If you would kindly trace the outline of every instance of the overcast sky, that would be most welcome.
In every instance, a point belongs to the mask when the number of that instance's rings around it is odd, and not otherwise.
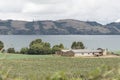
[[[120,0],[0,0],[0,19],[5,19],[22,20],[51,20],[68,19],[76,19],[86,21],[96,21],[104,24],[115,21],[119,19],[120,19]]]

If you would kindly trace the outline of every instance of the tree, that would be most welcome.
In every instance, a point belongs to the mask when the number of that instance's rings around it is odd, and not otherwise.
[[[73,42],[71,46],[72,49],[84,49],[85,47],[83,43],[81,42]]]
[[[62,43],[58,46],[62,49],[64,49],[64,45]]]
[[[0,51],[3,47],[4,49],[4,45],[2,41],[0,41]]]
[[[8,48],[7,51],[7,53],[15,53],[15,49],[13,48]]]
[[[53,53],[57,52],[55,51],[59,51],[63,49],[64,49],[64,45],[62,44],[58,44],[60,45],[54,45],[52,48]]]
[[[73,42],[71,47],[72,49],[76,49],[77,42]]]
[[[28,54],[28,50],[30,50],[26,47],[27,48],[22,48],[20,51],[20,53],[24,54]]]
[[[51,54],[52,51],[51,50],[50,43],[46,42],[42,42],[42,40],[41,39],[37,39],[33,41],[32,41],[29,46],[28,54],[43,54],[41,55],[46,54]]]
[[[29,47],[30,47],[34,44],[42,43],[42,39],[35,39],[37,40],[33,40],[30,44]]]
[[[48,49],[48,48],[52,47],[50,45],[50,43],[45,42],[43,45],[43,47]]]
[[[58,45],[54,45],[52,48],[53,51],[60,51],[61,49]]]
[[[77,42],[76,49],[84,49],[85,48],[83,43],[81,42]]]
[[[62,44],[58,44],[60,45],[54,45],[52,49],[58,49],[59,50],[64,49],[64,45]]]

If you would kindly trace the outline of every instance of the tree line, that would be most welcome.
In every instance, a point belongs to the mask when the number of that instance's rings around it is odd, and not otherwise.
[[[56,51],[59,51],[66,48],[64,46],[63,44],[53,45],[55,46],[51,47],[51,44],[47,42],[43,42],[42,39],[35,39],[37,40],[32,40],[34,41],[30,42],[29,47],[21,48],[22,49],[18,52],[17,50],[16,52],[14,48],[9,48],[6,50],[8,54],[9,53],[15,53],[24,54],[28,54],[35,55],[33,54],[38,55],[44,55],[51,54],[55,54]],[[84,49],[85,47],[83,43],[81,42],[73,42],[71,46],[71,49]],[[0,50],[3,49],[2,52],[6,51],[2,48],[4,48],[4,44],[1,40],[0,42]]]

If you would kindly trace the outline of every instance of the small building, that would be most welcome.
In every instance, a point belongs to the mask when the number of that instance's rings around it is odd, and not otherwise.
[[[85,49],[80,49],[72,50],[74,49],[70,50],[62,50],[58,52],[56,52],[57,55],[66,56],[76,56],[74,57],[82,56],[105,56],[107,54],[107,50],[106,49],[102,49],[100,48],[95,50]]]

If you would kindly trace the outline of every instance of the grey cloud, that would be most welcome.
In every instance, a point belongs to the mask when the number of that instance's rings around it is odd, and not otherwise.
[[[67,1],[71,1],[69,0],[26,0],[27,2],[31,2],[39,4],[56,4],[63,3]]]
[[[114,21],[120,18],[120,14],[119,16],[120,10],[120,4],[119,6],[120,0],[0,0],[0,17],[3,19],[12,18],[10,19],[15,19],[32,20],[34,18],[38,20],[45,19],[50,19],[54,20],[59,19],[66,19],[64,18],[73,19],[77,19],[87,21],[85,20],[97,21],[102,23],[106,23]],[[5,15],[5,16],[2,15],[6,14]]]
[[[21,12],[22,8],[23,8],[24,2],[21,0],[0,0],[0,13],[14,13]]]

